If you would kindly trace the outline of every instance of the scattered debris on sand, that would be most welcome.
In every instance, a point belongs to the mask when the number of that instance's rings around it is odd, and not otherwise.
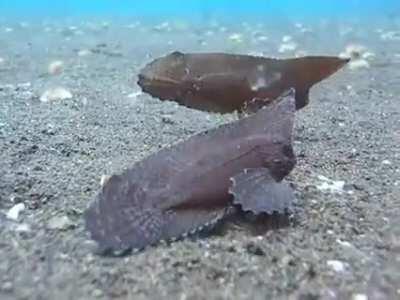
[[[82,49],[81,51],[80,49],[77,53],[78,56],[81,57],[89,56],[92,52],[90,50],[86,49]]]
[[[336,272],[340,273],[345,271],[346,267],[344,262],[337,260],[328,260],[326,264]]]
[[[71,99],[73,97],[72,93],[68,90],[62,87],[54,87],[56,88],[51,88],[45,91],[40,97],[40,101],[43,102],[51,102],[59,100]]]
[[[15,204],[12,208],[10,208],[6,215],[8,219],[16,221],[18,221],[19,216],[22,211],[25,210],[25,204],[23,203],[17,203],[19,204]]]
[[[278,52],[281,53],[294,52],[298,48],[298,44],[295,42],[293,40],[292,36],[288,35],[286,35],[282,37],[282,42],[279,47]]]
[[[370,67],[370,63],[369,61],[373,59],[375,56],[375,54],[367,50],[366,46],[355,44],[349,44],[345,49],[344,51],[339,54],[339,57],[344,58],[350,58],[351,60],[348,65],[351,70],[353,70],[365,68],[369,68]]]
[[[320,182],[316,187],[320,190],[332,193],[343,193],[345,184],[345,181],[340,180],[338,181],[332,180],[322,175],[318,175],[318,177],[317,177]]]
[[[52,230],[57,230],[64,231],[75,227],[75,225],[66,215],[62,216],[57,215],[53,217],[48,221],[48,228]]]
[[[48,73],[51,75],[57,75],[61,74],[64,68],[64,62],[60,60],[56,60],[56,61],[51,62],[48,67]]]
[[[239,44],[239,43],[243,43],[243,35],[239,33],[234,33],[230,35],[229,34],[228,39],[229,41]]]

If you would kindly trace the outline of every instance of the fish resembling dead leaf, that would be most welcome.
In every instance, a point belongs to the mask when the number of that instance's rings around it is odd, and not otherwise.
[[[86,227],[102,250],[121,251],[135,248],[139,249],[162,240],[171,240],[213,224],[218,220],[224,217],[227,211],[234,206],[255,213],[282,213],[290,208],[294,196],[290,186],[282,180],[293,168],[296,161],[292,146],[292,132],[295,108],[294,90],[292,89],[271,104],[261,109],[256,113],[233,122],[195,135],[182,142],[161,150],[138,162],[121,174],[111,176],[85,213]]]
[[[171,100],[190,108],[211,112],[228,113],[236,110],[240,112],[246,110],[246,103],[256,100],[274,99],[290,88],[296,88],[296,108],[300,109],[309,103],[309,89],[315,84],[321,81],[334,73],[347,63],[348,59],[325,56],[310,56],[288,59],[276,59],[246,55],[241,55],[218,53],[188,53],[174,52],[166,56],[156,59],[144,67],[140,72],[138,82],[143,91],[162,100]]]

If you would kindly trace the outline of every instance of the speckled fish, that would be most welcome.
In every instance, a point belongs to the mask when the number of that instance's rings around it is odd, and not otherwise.
[[[143,68],[138,77],[138,83],[143,91],[162,100],[170,100],[190,108],[211,112],[228,113],[235,111],[243,112],[247,110],[247,103],[255,99],[257,100],[274,99],[290,88],[296,88],[296,108],[300,109],[309,103],[309,91],[311,87],[334,73],[347,63],[348,59],[325,56],[311,56],[288,59],[274,59],[263,57],[218,53],[188,53],[174,52],[168,55],[154,60]]]
[[[223,217],[229,207],[235,206],[254,213],[281,213],[289,209],[293,198],[292,190],[283,179],[291,171],[295,164],[295,158],[292,147],[292,131],[295,108],[294,90],[292,89],[270,105],[253,114],[228,124],[200,133],[151,155],[135,164],[121,174],[111,176],[84,215],[86,226],[92,237],[99,245],[102,250],[122,251],[135,248],[140,249],[162,240],[170,240],[198,230],[204,226],[212,224]]]

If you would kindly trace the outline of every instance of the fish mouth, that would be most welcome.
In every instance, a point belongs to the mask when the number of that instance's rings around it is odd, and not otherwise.
[[[141,87],[142,91],[148,94],[161,100],[176,99],[180,94],[180,90],[176,88],[181,84],[180,82],[166,77],[156,76],[158,77],[149,77],[139,73],[137,84]]]
[[[143,88],[144,89],[149,90],[163,88],[171,88],[176,86],[180,84],[180,82],[176,80],[166,77],[159,76],[149,77],[145,75],[141,74],[139,74],[137,84]]]

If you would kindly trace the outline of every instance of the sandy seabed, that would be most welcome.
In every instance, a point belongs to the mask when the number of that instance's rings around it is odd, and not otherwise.
[[[159,24],[110,21],[106,23],[97,21],[0,22],[0,299],[364,299],[400,299],[400,98],[400,26],[384,21],[382,25],[354,23],[344,24],[331,21],[298,24],[238,23],[232,25],[214,22],[202,25],[171,21]],[[255,234],[245,226],[231,226],[202,237],[149,248],[145,252],[117,258],[97,256],[84,230],[82,213],[99,189],[102,175],[116,173],[164,146],[234,119],[234,115],[213,115],[188,109],[141,94],[135,77],[141,67],[154,58],[172,51],[220,51],[280,57],[299,55],[338,55],[349,44],[364,45],[368,67],[345,68],[312,89],[310,105],[296,114],[294,145],[299,162],[288,179],[295,187],[297,198],[296,210],[290,225]],[[61,86],[70,93],[63,100],[43,98],[44,91]],[[20,203],[25,207],[12,221],[9,211]],[[63,61],[61,65],[49,74],[48,65],[55,60]]]

